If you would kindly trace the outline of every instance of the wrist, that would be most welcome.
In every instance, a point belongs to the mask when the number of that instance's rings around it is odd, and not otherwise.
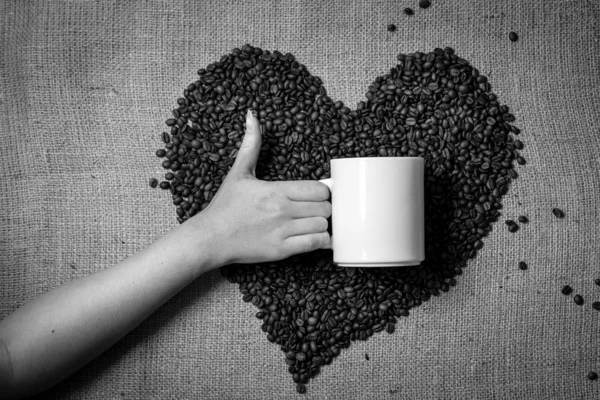
[[[177,249],[177,256],[182,267],[189,269],[195,278],[209,271],[223,266],[226,262],[221,253],[223,247],[219,242],[215,229],[209,218],[200,213],[177,227],[170,232],[171,238]]]

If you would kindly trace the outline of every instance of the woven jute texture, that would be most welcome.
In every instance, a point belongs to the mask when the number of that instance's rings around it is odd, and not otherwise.
[[[356,342],[309,384],[306,399],[503,399],[600,398],[600,382],[586,379],[588,371],[600,371],[600,315],[590,304],[600,298],[600,289],[592,280],[600,277],[598,194],[600,190],[600,3],[595,0],[551,1],[499,1],[433,0],[430,9],[419,10],[416,0],[298,2],[294,1],[75,1],[0,1],[0,319],[32,298],[67,281],[109,267],[147,245],[177,224],[169,193],[148,187],[148,179],[165,173],[153,152],[161,146],[160,135],[183,89],[196,79],[196,71],[246,43],[266,49],[292,53],[315,75],[321,77],[331,97],[353,107],[363,98],[368,84],[394,66],[397,54],[450,46],[487,76],[500,100],[515,113],[528,165],[518,167],[519,176],[504,199],[503,220],[525,214],[532,221],[511,235],[500,220],[477,257],[469,263],[457,286],[412,311],[410,317],[401,320],[394,335],[377,334],[366,342]],[[200,277],[110,350],[39,398],[62,399],[266,399],[299,398],[280,349],[266,340],[251,304],[243,303],[237,288],[215,272]],[[580,307],[559,291],[568,282],[587,302]],[[565,210],[562,221],[551,214],[553,206]],[[508,41],[510,30],[519,33],[519,42]],[[516,267],[521,259],[530,265],[525,272]],[[389,22],[398,25],[394,34],[385,30]],[[414,16],[403,15],[404,7],[414,7]]]

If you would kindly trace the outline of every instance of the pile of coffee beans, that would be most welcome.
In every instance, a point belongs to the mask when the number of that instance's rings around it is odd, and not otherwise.
[[[426,260],[419,266],[402,268],[340,268],[332,262],[332,251],[323,250],[295,256],[282,261],[249,266],[232,265],[222,269],[224,276],[238,285],[244,301],[253,303],[259,310],[256,315],[268,340],[280,346],[290,373],[299,393],[306,392],[305,384],[355,340],[366,340],[376,332],[394,333],[396,323],[409,316],[410,310],[456,285],[456,278],[483,246],[483,241],[499,218],[502,198],[517,175],[514,166],[523,144],[513,138],[521,132],[510,123],[516,119],[492,92],[489,81],[450,48],[437,48],[428,53],[399,54],[397,64],[386,75],[376,78],[354,110],[328,96],[321,80],[313,75],[291,55],[245,45],[198,71],[199,78],[188,86],[167,124],[171,130],[161,135],[166,147],[157,152],[167,172],[159,187],[170,190],[179,222],[184,222],[209,204],[233,163],[244,134],[245,113],[250,108],[256,111],[261,124],[263,143],[257,168],[257,178],[264,180],[296,180],[329,178],[329,160],[337,158],[418,156],[425,159]]]

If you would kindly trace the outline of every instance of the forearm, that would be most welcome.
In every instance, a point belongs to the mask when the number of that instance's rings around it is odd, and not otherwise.
[[[326,247],[331,243],[327,229],[327,218],[332,214],[328,188],[315,181],[265,182],[257,180],[254,173],[261,146],[259,123],[248,110],[245,135],[234,164],[208,207],[145,249],[115,266],[90,276],[70,282],[43,295],[20,308],[0,323],[0,398],[6,398],[34,394],[61,380],[107,349],[135,327],[171,297],[205,271],[231,263],[255,263],[280,260],[296,254]]]
[[[210,253],[210,249],[215,247],[206,231],[204,238],[198,236],[198,229],[189,227],[200,220],[187,222],[144,249],[113,267],[73,281],[46,293],[20,308],[0,323],[0,338],[5,344],[11,360],[14,383],[18,393],[26,394],[45,389],[69,375],[106,350],[138,325],[159,307],[202,273],[219,266],[219,261]]]

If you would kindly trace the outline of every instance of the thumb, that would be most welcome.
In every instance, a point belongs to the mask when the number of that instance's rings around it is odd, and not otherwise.
[[[246,131],[241,146],[238,151],[235,161],[230,170],[240,173],[247,173],[255,176],[255,169],[261,146],[262,141],[259,122],[249,109],[246,116]]]

